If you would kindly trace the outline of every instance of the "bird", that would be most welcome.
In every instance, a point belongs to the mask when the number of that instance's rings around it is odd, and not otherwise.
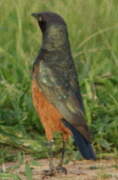
[[[65,146],[64,145],[70,136],[73,136],[74,141],[81,154],[85,159],[90,160],[96,160],[96,155],[91,142],[91,134],[86,121],[84,106],[83,101],[80,90],[80,87],[77,75],[77,72],[74,63],[71,51],[70,42],[69,42],[67,26],[64,20],[61,16],[56,13],[52,12],[37,12],[31,14],[37,21],[40,29],[42,33],[42,43],[37,56],[33,64],[32,73],[32,98],[34,106],[43,125],[45,133],[51,148],[55,132],[59,132],[62,134],[63,148],[62,154],[59,165],[55,168],[52,164],[52,160],[49,164],[49,170],[45,172],[51,175],[60,170],[61,170],[67,173],[66,169],[63,166],[63,162]]]

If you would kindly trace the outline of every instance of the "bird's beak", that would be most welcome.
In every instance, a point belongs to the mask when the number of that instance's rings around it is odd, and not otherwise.
[[[37,13],[32,13],[32,16],[36,18],[40,17],[39,16],[39,14]]]
[[[36,18],[39,22],[42,22],[42,17],[40,13],[32,13],[32,16]]]

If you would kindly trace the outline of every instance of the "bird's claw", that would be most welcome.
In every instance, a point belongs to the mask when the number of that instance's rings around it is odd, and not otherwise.
[[[67,169],[61,166],[57,166],[56,169],[57,173],[60,173],[67,174]]]
[[[55,176],[57,174],[62,174],[60,173],[67,174],[67,169],[61,166],[57,166],[56,169],[54,169],[44,170],[42,173],[43,177],[41,178],[44,179],[48,176]]]
[[[42,173],[43,176],[53,176],[57,173],[56,172],[54,169],[50,169],[48,170],[44,170]]]

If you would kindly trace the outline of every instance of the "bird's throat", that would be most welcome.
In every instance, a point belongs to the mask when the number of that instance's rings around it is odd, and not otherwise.
[[[44,49],[48,49],[46,50],[51,51],[58,50],[63,48],[67,49],[67,46],[69,42],[68,41],[68,35],[65,27],[63,25],[63,27],[58,25],[56,26],[51,25],[51,26],[47,28],[48,29],[44,32],[43,36],[43,40],[42,47]]]

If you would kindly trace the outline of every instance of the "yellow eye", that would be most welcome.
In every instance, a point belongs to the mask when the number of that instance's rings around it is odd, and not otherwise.
[[[40,23],[42,21],[42,17],[40,15],[39,19]]]

